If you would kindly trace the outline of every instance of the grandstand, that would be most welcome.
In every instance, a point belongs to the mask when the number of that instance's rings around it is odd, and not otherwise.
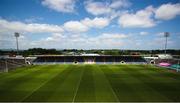
[[[77,63],[82,64],[82,63],[89,64],[94,64],[92,63],[101,64],[108,64],[121,63],[125,64],[124,63],[132,64],[136,63],[134,64],[142,64],[146,63],[145,59],[143,57],[139,56],[132,56],[128,55],[120,56],[102,55],[80,55],[68,56],[56,55],[52,56],[48,55],[44,55],[42,56],[38,56],[33,62],[33,64],[53,64],[51,63],[57,64],[55,63],[60,64],[64,63],[67,64],[74,64],[72,63],[79,64]]]
[[[32,64],[36,65],[43,64],[150,64],[158,66],[163,67],[170,69],[175,70],[178,72],[180,69],[180,59],[176,58],[174,58],[170,55],[169,54],[163,55],[164,54],[159,54],[153,57],[145,57],[138,55],[115,55],[117,56],[109,55],[90,54],[85,54],[81,55],[34,55],[31,57],[25,57],[19,56],[13,57],[5,56],[1,56],[0,61],[0,72],[8,72],[9,70],[13,70],[18,67],[25,66]]]

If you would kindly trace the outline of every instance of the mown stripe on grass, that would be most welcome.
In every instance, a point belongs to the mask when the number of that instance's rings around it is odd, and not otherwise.
[[[146,67],[149,71],[153,71],[157,73],[154,73],[157,75],[155,76],[164,77],[164,76],[167,77],[178,80],[179,82],[180,80],[180,73],[172,70],[166,69],[168,68],[154,66],[151,66],[147,65],[149,66],[142,65],[138,66],[143,68]]]
[[[96,98],[96,102],[117,102],[119,101],[117,97],[110,84],[105,75],[101,69],[99,65],[94,65],[92,66],[94,79],[95,90]]]
[[[14,71],[6,74],[0,75],[0,88],[0,101],[3,102],[7,101],[9,102],[14,101],[16,102],[21,101],[34,102],[32,101],[39,102],[78,102],[110,102],[116,99],[115,94],[120,101],[147,101],[149,102],[154,101],[158,102],[159,101],[180,101],[180,83],[178,74],[174,75],[165,70],[154,69],[153,67],[145,67],[141,65],[43,65],[39,66],[33,68]],[[177,78],[174,76],[178,76]]]
[[[177,73],[170,72],[167,70],[163,70],[159,68],[155,67],[151,67],[153,66],[149,67],[144,65],[135,65],[131,66],[127,66],[131,69],[139,70],[137,71],[140,72],[142,74],[147,74],[152,77],[159,81],[160,82],[164,82],[162,83],[167,82],[171,82],[169,81],[178,82],[176,83],[180,82],[179,77],[180,79],[180,75]]]
[[[77,84],[77,80],[80,79],[79,76],[80,72],[81,74],[81,69],[79,69],[73,66],[74,65],[69,65],[64,71],[58,74],[51,79],[43,85],[33,93],[27,98],[23,101],[40,102],[46,101],[51,102],[59,102],[57,101],[64,102],[72,102],[72,101]]]
[[[5,78],[1,78],[0,81],[0,91],[2,87],[2,90],[6,90],[7,87],[8,90],[13,88],[10,87],[14,87],[19,84],[17,83],[19,82],[24,82],[25,79],[30,78],[28,77],[35,73],[39,73],[37,72],[41,71],[41,68],[45,68],[48,66],[42,66],[38,68],[37,66],[34,70],[34,68],[29,69],[26,71],[23,70],[23,71],[13,74],[14,73],[8,74],[9,75]]]
[[[48,100],[53,94],[57,89],[59,85],[58,86],[58,82],[61,83],[65,80],[65,76],[69,74],[70,73],[72,69],[68,66],[66,69],[65,67],[63,71],[56,71],[56,74],[53,74],[51,78],[50,78],[47,76],[49,79],[47,80],[34,91],[32,93],[22,100],[24,102],[37,102],[48,101]]]
[[[129,70],[131,70],[135,72],[130,74],[133,75],[140,80],[150,87],[157,91],[158,92],[162,95],[163,95],[169,100],[163,99],[165,100],[161,99],[161,101],[180,101],[180,96],[179,94],[180,90],[179,85],[180,87],[180,81],[178,81],[175,79],[173,79],[168,76],[163,75],[162,77],[162,73],[165,73],[163,72],[158,72],[157,70],[157,73],[161,76],[155,76],[151,74],[150,75],[147,71],[146,73],[142,72],[142,70],[137,70],[139,69],[143,69],[143,67],[139,67],[133,66],[135,67],[129,67]],[[136,75],[137,74],[139,75]]]
[[[95,89],[94,85],[95,87],[94,81],[92,67],[92,65],[81,65],[82,69],[84,69],[84,71],[79,87],[75,100],[75,102],[95,102],[96,100],[95,93]]]
[[[168,98],[157,91],[150,87],[145,83],[138,78],[136,77],[139,77],[139,73],[137,73],[137,71],[141,71],[143,69],[137,70],[139,69],[132,69],[134,70],[129,69],[128,65],[124,65],[124,67],[120,66],[116,66],[119,68],[117,69],[113,69],[113,71],[117,73],[119,75],[127,76],[128,77],[124,78],[124,83],[125,83],[133,90],[135,95],[137,95],[139,99],[137,100],[140,101],[144,101],[142,102],[149,101],[151,102],[156,101],[154,102],[163,101],[169,101],[169,99]],[[124,72],[124,75],[120,73]]]
[[[43,66],[39,68],[35,68],[38,70],[33,70],[28,72],[27,74],[26,71],[20,72],[20,74],[26,74],[22,76],[18,76],[17,78],[13,79],[13,78],[9,80],[10,79],[6,80],[9,82],[5,82],[2,86],[1,84],[0,88],[3,88],[0,90],[1,92],[0,97],[0,101],[21,101],[22,99],[23,98],[30,93],[38,86],[45,81],[46,81],[47,78],[38,79],[37,81],[38,76],[39,77],[43,75],[49,74],[48,73],[48,71],[50,75],[51,74],[53,73],[53,69],[49,69],[47,68],[52,68],[55,66]]]
[[[34,71],[34,67],[35,68],[39,68],[41,66],[28,66],[26,67],[22,67],[18,68],[15,70],[7,72],[0,73],[0,81],[5,80],[7,81],[9,78],[11,81],[11,78],[17,78],[18,76],[25,75],[25,73],[31,72],[29,71]],[[21,74],[21,72],[26,72],[23,74]],[[38,69],[35,69],[36,70]],[[33,69],[33,70],[32,70],[32,69]]]
[[[128,78],[128,74],[127,76],[124,72],[119,73],[119,74],[113,71],[115,70],[112,69],[118,69],[113,65],[109,65],[111,66],[105,65],[102,69],[102,70],[104,73],[106,77],[109,81],[112,87],[120,102],[132,102],[141,100],[141,99],[130,85],[126,84],[126,81],[124,81],[124,78]],[[131,78],[128,80],[132,81]],[[120,75],[123,74],[123,76]]]
[[[82,76],[84,72],[84,70],[85,69],[79,68],[83,70],[82,71],[80,75],[80,78],[76,87],[76,88],[72,102],[74,103],[75,101],[75,99],[77,95],[77,93],[79,89],[80,83],[82,79]]]
[[[82,70],[81,66],[77,65],[71,65],[71,67],[69,67],[73,69],[72,72],[71,72],[67,75],[69,76],[63,77],[66,78],[66,79],[51,97],[48,101],[58,101],[63,102],[61,101],[68,102],[74,102],[77,92],[79,87],[83,72],[83,68]]]

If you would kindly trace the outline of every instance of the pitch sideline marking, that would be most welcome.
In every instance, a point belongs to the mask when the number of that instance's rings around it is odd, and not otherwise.
[[[79,79],[78,85],[75,92],[72,102],[73,103],[75,102],[75,99],[80,85],[81,79],[82,81],[82,76],[84,72],[84,67],[81,73],[80,80]]]

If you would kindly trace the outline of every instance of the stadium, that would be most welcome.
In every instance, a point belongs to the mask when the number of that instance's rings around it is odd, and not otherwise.
[[[1,57],[0,61],[1,67],[0,92],[1,90],[0,99],[1,102],[66,102],[144,102],[148,101],[153,102],[174,102],[179,101],[179,93],[180,77],[178,64],[179,60],[172,58],[172,56],[168,55],[164,58],[162,58],[162,54],[157,57],[146,57],[134,55],[112,56],[108,55],[88,54],[81,55],[67,56],[63,55],[37,55],[33,57]],[[162,65],[162,63],[168,63],[171,65]]]
[[[180,4],[178,1],[167,0],[155,2],[143,0],[141,2],[126,0],[0,0],[0,89],[0,102],[77,102],[180,102],[180,40],[180,28],[179,24],[180,18]]]

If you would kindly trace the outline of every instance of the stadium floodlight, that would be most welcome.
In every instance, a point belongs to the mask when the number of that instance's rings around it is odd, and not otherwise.
[[[167,39],[170,35],[170,33],[168,32],[164,32],[165,42],[165,55],[166,55],[167,43]]]
[[[15,32],[14,35],[16,38],[17,51],[17,56],[19,54],[19,50],[18,43],[18,37],[20,36],[18,32]]]

